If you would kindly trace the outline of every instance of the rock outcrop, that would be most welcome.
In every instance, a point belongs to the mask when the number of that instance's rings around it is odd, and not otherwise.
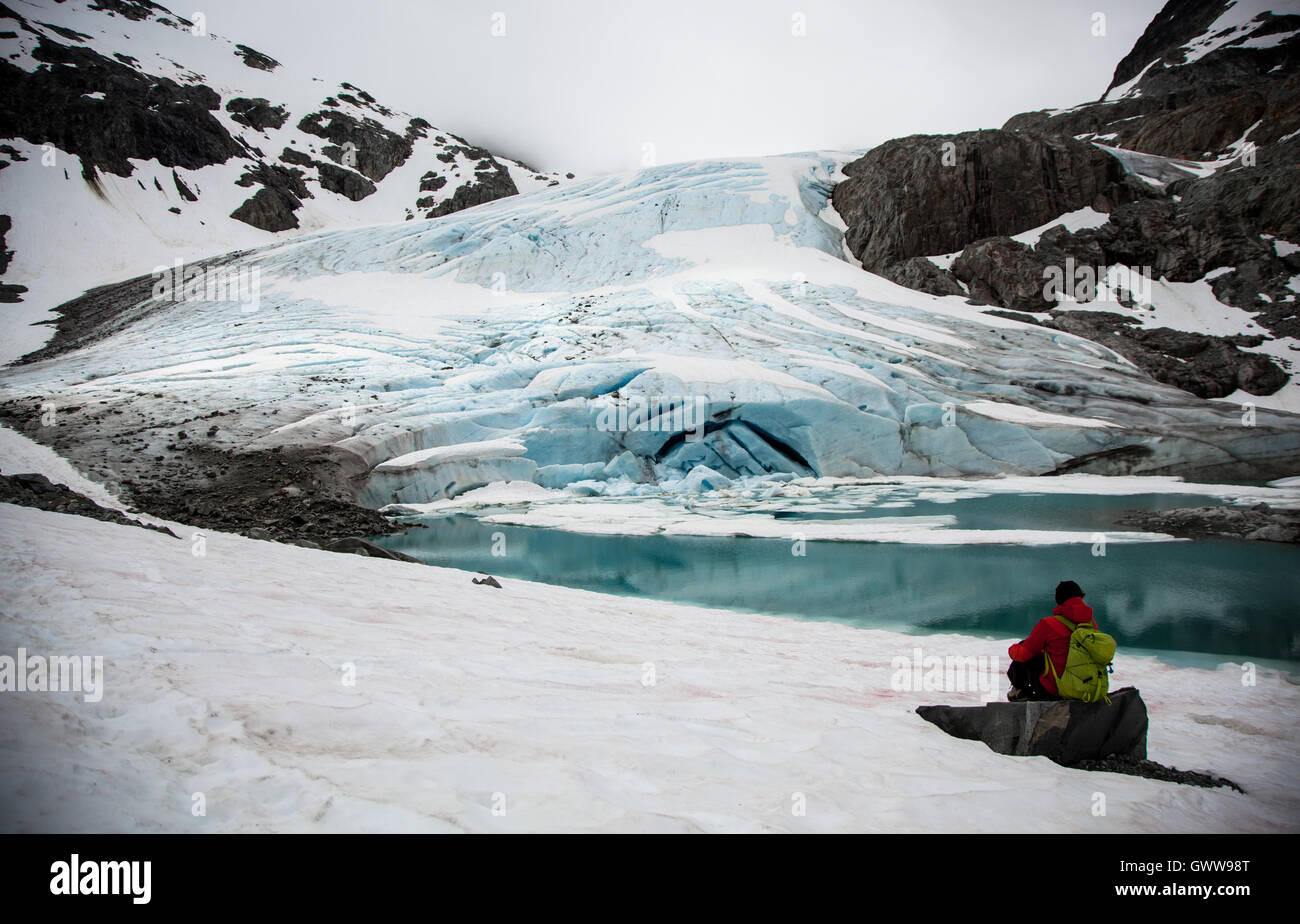
[[[1168,328],[1142,328],[1133,317],[1105,311],[1072,311],[1052,310],[1049,319],[1020,316],[1023,320],[1084,337],[1115,350],[1158,381],[1172,385],[1199,397],[1211,399],[1224,398],[1239,390],[1258,396],[1272,395],[1288,382],[1288,375],[1267,355],[1241,349],[1257,346],[1264,340],[1261,336],[1216,336],[1179,331]]]
[[[339,163],[354,167],[360,173],[373,180],[381,180],[410,157],[412,150],[412,140],[417,129],[409,129],[403,136],[384,128],[374,117],[358,118],[341,111],[332,111],[327,109],[304,116],[298,123],[299,130],[329,141],[330,145],[322,149],[322,153]]]
[[[1070,232],[1060,225],[1043,233],[1033,248],[1004,237],[971,242],[953,263],[952,274],[967,286],[972,302],[1029,311],[1050,309],[1057,303],[1044,297],[1044,282],[1049,267],[1065,271],[1069,260],[1076,266],[1093,267],[1123,266],[1145,268],[1153,279],[1191,283],[1219,270],[1210,283],[1215,296],[1226,304],[1260,313],[1259,323],[1278,336],[1297,336],[1300,330],[1291,278],[1300,271],[1300,252],[1279,253],[1273,241],[1300,239],[1300,186],[1293,175],[1300,160],[1300,138],[1260,153],[1256,166],[1227,169],[1203,179],[1183,179],[1168,185],[1168,197],[1140,199],[1114,207],[1101,227]]]
[[[1066,138],[1052,138],[1021,132],[990,130],[949,135],[911,136],[886,142],[843,168],[847,179],[835,187],[832,202],[848,226],[845,237],[850,250],[868,270],[889,275],[889,267],[908,258],[953,252],[976,240],[1028,230],[1067,212],[1090,206],[1102,211],[1143,194],[1116,160],[1094,146]]]
[[[236,53],[248,67],[271,72],[281,65],[278,61],[246,45],[240,44],[235,46]]]
[[[1297,76],[1300,71],[1300,15],[1266,13],[1240,26],[1214,29],[1215,22],[1231,5],[1225,0],[1171,0],[1156,16],[1129,53],[1119,63],[1101,100],[1062,111],[1023,113],[1013,117],[1002,127],[1066,137],[1093,136],[1118,147],[1166,156],[1193,159],[1222,154],[1247,134],[1256,145],[1270,144],[1300,128],[1300,96],[1297,92]]]
[[[231,215],[264,230],[279,231],[297,227],[298,222],[292,213],[300,207],[303,199],[311,198],[312,194],[304,182],[302,171],[297,168],[259,162],[244,173],[235,184],[239,186],[259,185],[264,188]]]
[[[458,187],[450,198],[430,208],[431,200],[423,198],[417,202],[417,206],[428,209],[423,216],[427,218],[435,218],[503,197],[516,194],[518,190],[508,171],[499,162],[493,165],[476,171],[473,180]]]
[[[518,192],[517,182],[536,190],[560,182],[433,127],[428,121],[386,107],[350,82],[317,91],[265,54],[194,27],[194,23],[151,2],[65,0],[36,16],[0,2],[0,142],[0,165],[11,190],[4,209],[17,233],[9,235],[9,250],[25,249],[14,268],[28,278],[0,280],[0,302],[42,298],[52,286],[32,286],[34,277],[59,278],[68,253],[32,230],[46,222],[50,183],[65,184],[69,170],[80,171],[85,183],[72,186],[76,195],[101,200],[142,223],[140,240],[151,240],[158,227],[175,246],[217,251],[249,241],[247,225],[277,234],[306,227],[393,222],[448,213]],[[210,78],[199,70],[211,65],[213,45],[253,68],[239,88],[241,67]],[[119,248],[101,258],[107,277],[122,272],[120,249],[141,247],[131,235],[119,235]],[[204,168],[239,161],[238,184],[263,187],[243,193]],[[426,181],[392,171],[414,160]],[[371,198],[385,179],[399,194]],[[59,184],[61,208],[71,211],[64,187]],[[140,258],[144,267],[157,262],[153,255]],[[136,24],[126,34],[123,18]],[[232,219],[212,221],[215,212]]]
[[[424,197],[417,201],[417,207],[424,209],[424,217],[433,218],[515,194],[519,191],[508,170],[485,149],[471,145],[454,136],[450,140],[439,137],[447,149],[437,158],[449,164],[458,162],[473,163],[473,178],[455,190],[452,196],[439,204],[431,197]],[[421,178],[420,191],[436,192],[444,186],[443,177],[428,172]]]
[[[260,131],[270,128],[279,129],[289,117],[285,107],[272,105],[266,98],[247,98],[237,97],[226,101],[225,110],[231,113],[234,120]]]
[[[377,188],[373,182],[350,169],[323,162],[315,162],[321,187],[345,196],[353,201],[359,201],[376,192]]]
[[[954,261],[951,270],[956,279],[966,286],[972,302],[1004,306],[1013,310],[1041,312],[1055,307],[1055,300],[1046,298],[1043,272],[1045,264],[1030,248],[1005,236],[981,240],[967,246]]]
[[[1300,511],[1275,509],[1263,502],[1248,508],[1231,506],[1188,508],[1154,511],[1133,511],[1120,518],[1120,524],[1140,529],[1156,531],[1187,538],[1230,538],[1288,543],[1300,543]]]
[[[169,78],[148,76],[125,64],[78,45],[62,44],[42,35],[30,54],[44,66],[30,72],[0,58],[0,137],[25,139],[35,144],[49,144],[80,158],[82,173],[89,181],[98,170],[125,177],[133,172],[132,160],[155,160],[165,166],[193,169],[228,161],[244,152],[212,112],[221,106],[221,95],[204,85],[183,85]]]
[[[0,277],[4,274],[13,255],[13,251],[5,248],[5,237],[11,227],[11,216],[0,214]],[[25,286],[0,283],[0,303],[13,303],[21,300],[21,294],[27,290]]]
[[[164,527],[135,520],[118,511],[104,507],[64,485],[52,482],[45,475],[34,473],[0,474],[0,502],[73,515],[153,530],[177,538],[171,530]]]
[[[1300,156],[1300,73],[1300,15],[1263,14],[1245,23],[1220,18],[1232,6],[1225,0],[1170,0],[1118,67],[1103,99],[1066,110],[1021,114],[999,130],[903,138],[885,143],[844,168],[847,179],[835,188],[833,202],[847,226],[846,243],[867,270],[931,295],[965,295],[970,303],[1037,314],[1031,321],[1097,340],[1120,353],[1157,379],[1205,398],[1223,398],[1239,390],[1258,397],[1275,393],[1290,380],[1286,365],[1257,350],[1267,338],[1300,337],[1300,302],[1291,282],[1300,271],[1300,185],[1295,179]],[[1236,337],[1183,320],[1188,329],[1150,328],[1130,287],[1103,284],[1112,267],[1175,284],[1207,280],[1216,299],[1253,316]],[[1024,243],[1013,238],[1087,205],[1105,219],[1049,229]],[[1115,311],[1070,312],[1062,294],[1078,302],[1114,300]],[[1054,288],[1048,280],[1072,278],[1079,266],[1089,271],[1079,290]],[[1179,294],[1164,290],[1155,297],[1186,316]],[[1171,158],[1214,159],[1209,164]]]
[[[299,223],[294,213],[301,203],[299,199],[286,191],[268,186],[259,190],[231,213],[230,217],[266,231],[277,232],[297,228]]]

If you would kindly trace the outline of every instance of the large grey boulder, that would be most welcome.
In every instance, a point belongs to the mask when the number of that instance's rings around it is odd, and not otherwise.
[[[989,238],[967,245],[952,265],[952,275],[969,287],[972,302],[997,305],[1019,311],[1044,312],[1056,307],[1056,300],[1046,298],[1045,263],[1030,248],[1005,236]]]
[[[1145,760],[1148,719],[1146,707],[1137,688],[1127,687],[1110,694],[1111,702],[1090,704],[1067,700],[1015,703],[991,703],[980,707],[922,706],[915,710],[922,717],[955,737],[982,741],[997,753],[1021,756],[1045,756],[1061,764],[1115,757]]]

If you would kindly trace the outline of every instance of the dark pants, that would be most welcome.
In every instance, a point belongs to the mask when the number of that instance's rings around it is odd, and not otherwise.
[[[1007,675],[1012,685],[1026,694],[1030,700],[1054,700],[1060,698],[1045,689],[1041,683],[1040,678],[1046,668],[1045,655],[1041,653],[1027,662],[1012,661],[1008,670]]]

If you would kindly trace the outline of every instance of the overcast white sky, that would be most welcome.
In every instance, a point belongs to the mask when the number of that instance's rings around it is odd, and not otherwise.
[[[860,149],[901,135],[997,127],[1018,111],[1071,105],[1099,97],[1115,69],[1164,0],[901,0],[893,3],[854,0],[343,0],[193,0],[213,32],[264,51],[302,75],[355,83],[382,101],[535,167],[591,175],[639,168],[648,143],[658,163],[718,156],[745,156],[825,148]],[[161,0],[183,16],[193,10],[179,0]],[[1104,35],[1093,35],[1096,13],[1105,14]]]

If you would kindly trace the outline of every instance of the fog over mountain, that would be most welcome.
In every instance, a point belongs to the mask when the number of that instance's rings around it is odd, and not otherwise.
[[[1090,0],[1031,0],[868,2],[749,0],[667,0],[651,3],[569,0],[508,4],[492,0],[378,1],[360,18],[350,0],[263,2],[256,0],[215,0],[202,5],[214,30],[231,33],[315,75],[357,83],[401,109],[431,113],[491,149],[544,170],[591,175],[645,167],[648,143],[656,163],[819,149],[861,149],[907,134],[997,127],[1008,114],[1094,97],[1161,5],[1159,0],[1098,4]]]

